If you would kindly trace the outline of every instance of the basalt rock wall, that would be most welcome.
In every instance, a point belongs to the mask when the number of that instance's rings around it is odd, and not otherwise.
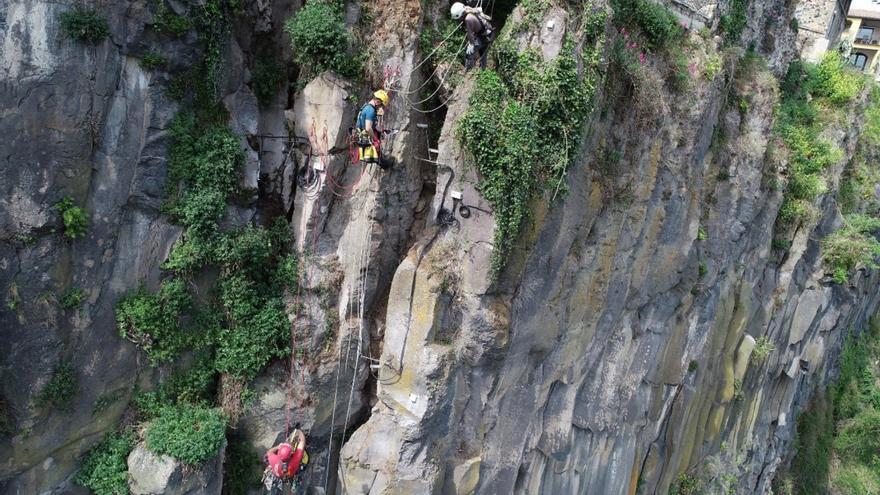
[[[818,387],[832,379],[844,336],[865,324],[880,299],[877,271],[857,271],[846,285],[832,283],[821,258],[820,241],[843,222],[834,196],[860,136],[864,94],[823,134],[845,153],[827,172],[829,191],[816,202],[816,217],[795,231],[789,249],[773,248],[775,221],[782,200],[781,165],[772,152],[780,78],[797,52],[790,5],[773,1],[751,2],[740,46],[754,46],[764,60],[758,63],[713,35],[687,34],[691,82],[683,89],[670,87],[662,54],[651,54],[645,63],[651,94],[636,91],[609,62],[616,31],[610,5],[551,5],[514,36],[518,49],[535,48],[548,62],[558,56],[566,38],[581,46],[580,10],[608,12],[597,70],[602,74],[579,151],[567,173],[567,192],[537,195],[508,267],[494,283],[489,276],[495,218],[455,130],[475,86],[474,72],[440,82],[441,108],[420,103],[426,83],[439,75],[422,64],[419,34],[445,14],[446,6],[413,2],[350,4],[346,21],[370,31],[369,78],[356,84],[330,73],[297,82],[291,65],[271,102],[259,104],[252,90],[254,54],[272,47],[281,61],[292,58],[281,24],[300,4],[279,0],[244,2],[243,12],[223,43],[221,98],[248,157],[240,181],[245,194],[229,207],[224,226],[238,226],[282,214],[290,222],[290,247],[304,254],[301,293],[288,301],[300,349],[293,362],[277,361],[249,385],[255,394],[234,431],[258,457],[295,421],[308,431],[312,464],[303,479],[309,493],[666,493],[682,473],[705,473],[739,493],[767,493],[774,473],[791,448],[797,415]],[[171,73],[194,63],[202,49],[194,34],[170,41],[154,33],[155,4],[145,1],[92,3],[109,20],[110,38],[95,45],[77,43],[63,36],[57,16],[74,4],[32,0],[0,4],[0,127],[3,131],[0,209],[0,340],[0,404],[15,427],[0,439],[0,490],[11,493],[69,493],[79,460],[102,436],[128,420],[134,390],[152,387],[166,375],[117,334],[113,307],[122,295],[142,285],[154,289],[164,275],[160,267],[182,231],[163,214],[170,124],[180,105],[166,95]],[[373,87],[393,88],[385,150],[396,163],[390,171],[352,165],[346,153],[348,127]],[[68,410],[48,410],[37,403],[38,394],[60,363],[70,363],[79,385]],[[67,239],[56,205],[66,195],[86,209],[90,224],[83,238]],[[158,43],[169,62],[168,70],[146,71],[138,62],[147,48]],[[82,288],[85,302],[76,310],[61,308],[62,293]],[[763,360],[749,358],[763,336],[775,349]],[[471,209],[466,219],[455,208],[454,190]],[[504,24],[523,26],[524,13],[517,7]],[[720,68],[708,76],[702,68],[715,60]],[[198,486],[218,487],[217,479],[203,479]]]

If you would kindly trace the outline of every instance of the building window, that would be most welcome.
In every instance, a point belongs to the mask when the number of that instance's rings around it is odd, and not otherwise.
[[[856,39],[857,42],[868,42],[872,39],[873,35],[874,28],[870,27],[860,27],[857,34]]]
[[[864,71],[867,64],[867,55],[860,53],[853,53],[850,57],[850,63],[856,67],[860,70]]]

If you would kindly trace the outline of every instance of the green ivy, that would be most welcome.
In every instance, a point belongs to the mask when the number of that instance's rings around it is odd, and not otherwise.
[[[82,304],[85,298],[85,292],[83,289],[76,287],[71,287],[65,291],[60,300],[61,307],[65,309],[72,309],[79,308]]]
[[[285,80],[285,67],[276,63],[273,57],[265,57],[255,61],[252,73],[252,86],[255,95],[262,106],[268,106],[272,101],[281,85]]]
[[[97,495],[125,495],[129,494],[128,483],[128,473],[127,458],[134,446],[135,437],[132,432],[108,434],[103,441],[90,450],[83,461],[75,479],[76,483],[89,489]]]
[[[192,299],[187,290],[185,282],[180,279],[172,279],[163,283],[158,293],[151,293],[142,288],[120,300],[116,308],[117,327],[120,335],[136,343],[146,352],[153,364],[174,360],[183,350],[193,347],[197,342],[196,333],[183,329],[181,325],[181,316],[192,306]]]
[[[197,465],[217,455],[225,441],[226,422],[218,409],[188,404],[179,404],[175,406],[165,406],[160,408],[157,415],[148,425],[145,433],[146,445],[149,450],[160,455],[168,455],[186,464]]]
[[[167,6],[164,0],[156,0],[157,5],[153,25],[158,32],[176,37],[180,37],[186,34],[193,26],[189,18],[175,13]]]
[[[143,54],[140,60],[140,66],[145,70],[151,71],[168,66],[168,60],[158,52],[154,50],[150,50]]]
[[[677,18],[669,9],[662,5],[648,0],[612,0],[611,5],[614,11],[615,24],[623,26],[637,26],[644,34],[650,48],[658,49],[667,47],[673,42],[681,40],[684,34],[684,30],[680,25]]]
[[[233,436],[229,441],[225,452],[223,484],[223,493],[230,495],[245,495],[251,491],[260,487],[260,474],[262,466],[260,455],[253,451],[247,442]]]
[[[82,42],[90,44],[95,44],[106,38],[110,32],[109,26],[106,19],[94,10],[76,6],[73,10],[61,13],[59,17],[61,28],[69,38]]]
[[[50,408],[63,411],[70,411],[73,399],[78,390],[78,380],[75,371],[69,362],[60,362],[53,370],[52,374],[47,382],[36,396],[36,405],[41,408],[45,409]]]
[[[75,204],[71,197],[64,197],[56,206],[61,215],[64,226],[64,231],[65,235],[73,239],[85,236],[88,226],[88,219],[85,210]]]
[[[295,60],[299,64],[313,74],[331,69],[343,77],[356,78],[363,72],[363,61],[361,57],[352,55],[349,47],[353,44],[353,38],[346,29],[341,4],[311,0],[286,22],[284,29],[290,38]]]
[[[747,25],[747,0],[731,0],[729,12],[721,16],[719,23],[719,29],[725,36],[725,43],[734,44],[740,40],[742,33]]]
[[[566,169],[578,150],[584,121],[591,111],[598,75],[594,70],[596,52],[584,51],[584,63],[588,69],[580,77],[572,41],[567,39],[560,55],[546,64],[541,61],[540,55],[533,51],[517,54],[509,41],[503,39],[496,50],[497,70],[482,70],[478,73],[468,109],[458,122],[457,132],[481,177],[478,187],[482,195],[493,207],[496,225],[490,273],[493,279],[499,275],[512,251],[529,208],[530,198],[543,186],[549,184],[555,191],[564,190]]]
[[[206,125],[199,122],[192,112],[183,112],[176,117],[170,129],[173,142],[169,159],[169,176],[168,183],[172,193],[178,189],[181,182],[185,183],[189,190],[209,190],[218,192],[225,197],[238,189],[240,170],[244,163],[245,156],[239,138],[224,125],[210,123]]]

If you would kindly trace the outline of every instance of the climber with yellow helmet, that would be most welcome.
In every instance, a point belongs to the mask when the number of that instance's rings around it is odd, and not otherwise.
[[[480,63],[480,68],[486,68],[488,50],[490,45],[494,39],[494,31],[490,22],[491,18],[487,15],[483,13],[481,8],[468,7],[459,2],[455,2],[451,7],[450,13],[453,20],[460,20],[464,15],[464,22],[468,44],[466,50],[466,71],[471,69],[475,64],[476,58],[479,57]]]
[[[374,92],[373,97],[361,110],[357,118],[356,131],[356,137],[359,150],[359,160],[368,163],[378,163],[383,169],[387,169],[389,165],[386,160],[382,160],[380,148],[380,142],[381,130],[379,124],[379,119],[384,113],[384,108],[388,106],[389,96],[385,90],[380,89]]]

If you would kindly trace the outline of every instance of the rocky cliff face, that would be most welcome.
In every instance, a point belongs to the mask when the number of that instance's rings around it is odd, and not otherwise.
[[[300,341],[292,363],[276,362],[250,385],[255,396],[235,431],[255,453],[270,447],[290,422],[301,422],[309,433],[312,463],[304,478],[310,493],[666,493],[683,473],[708,473],[719,490],[764,494],[792,444],[795,419],[817,386],[831,379],[843,338],[875,311],[880,295],[877,271],[858,271],[845,286],[831,283],[820,256],[820,240],[842,223],[834,195],[861,133],[862,95],[844,119],[824,132],[846,155],[828,170],[830,189],[817,203],[818,217],[795,230],[789,250],[771,247],[781,198],[779,158],[774,156],[774,107],[780,100],[778,81],[795,53],[789,6],[771,1],[753,2],[740,46],[756,45],[767,63],[743,57],[743,49],[723,47],[719,38],[688,33],[688,63],[696,67],[686,88],[673,91],[662,81],[669,64],[656,54],[646,62],[646,76],[658,82],[651,94],[638,93],[609,63],[612,40],[621,36],[607,20],[595,70],[603,75],[577,156],[567,173],[567,193],[537,195],[506,271],[490,282],[494,216],[455,131],[475,85],[473,72],[443,85],[443,108],[415,105],[430,73],[420,63],[419,33],[445,13],[446,5],[380,1],[348,8],[348,21],[369,26],[371,76],[396,90],[384,126],[395,131],[385,146],[397,165],[390,171],[352,166],[344,152],[348,128],[368,90],[328,73],[276,91],[269,105],[257,105],[250,69],[256,52],[270,46],[284,60],[291,58],[280,24],[300,6],[278,0],[245,2],[243,15],[223,46],[222,99],[248,157],[240,183],[249,194],[229,210],[223,224],[237,226],[288,211],[292,246],[302,254],[303,275],[292,325]],[[142,284],[157,287],[163,263],[182,230],[162,215],[170,123],[179,105],[166,96],[167,71],[145,71],[137,61],[147,47],[160,42],[174,72],[200,55],[197,39],[160,40],[151,27],[156,7],[148,1],[101,4],[111,35],[98,45],[76,44],[62,35],[57,18],[69,5],[24,0],[0,7],[4,173],[0,179],[0,285],[7,303],[0,314],[2,411],[14,426],[0,441],[0,488],[9,493],[67,492],[81,455],[125,418],[135,387],[148,387],[164,377],[116,332],[113,306],[122,294]],[[517,49],[535,48],[548,62],[558,56],[566,38],[585,50],[578,9],[552,6],[528,15],[523,5],[505,20]],[[62,363],[70,363],[78,383],[69,411],[39,406],[38,394]],[[88,211],[89,227],[84,238],[66,239],[55,204],[68,195]],[[59,301],[70,288],[85,291],[80,309],[64,309]],[[758,339],[775,348],[764,360],[750,359]],[[217,479],[181,483],[180,494],[197,486],[218,487]],[[309,143],[297,147],[279,138],[289,130]],[[612,11],[600,3],[577,7],[585,11]],[[438,142],[431,132],[443,122]],[[221,476],[212,460],[210,477]]]

